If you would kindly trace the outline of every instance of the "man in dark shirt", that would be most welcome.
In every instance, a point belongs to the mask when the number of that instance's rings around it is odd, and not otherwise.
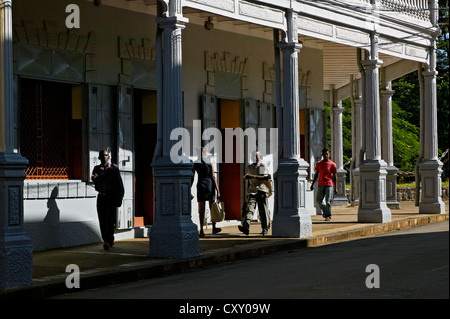
[[[102,238],[103,240],[103,248],[107,250],[114,245],[114,232],[116,224],[117,215],[117,211],[116,207],[120,207],[121,205],[124,194],[124,189],[118,166],[109,162],[110,158],[109,152],[105,150],[99,151],[99,157],[101,164],[94,167],[92,174],[92,180],[95,184],[95,188],[98,193],[97,202],[97,210]]]

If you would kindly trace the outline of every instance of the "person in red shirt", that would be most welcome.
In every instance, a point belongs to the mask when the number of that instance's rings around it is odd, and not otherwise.
[[[315,167],[315,172],[312,184],[310,189],[313,190],[314,188],[314,184],[318,177],[318,188],[316,196],[316,201],[322,211],[322,215],[325,219],[327,221],[331,220],[331,203],[333,196],[333,188],[336,195],[337,191],[337,179],[336,175],[337,171],[336,164],[329,159],[329,152],[326,148],[322,150],[322,154],[323,160],[318,162]]]

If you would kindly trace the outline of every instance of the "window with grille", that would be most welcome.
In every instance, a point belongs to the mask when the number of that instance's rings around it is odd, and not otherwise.
[[[20,153],[29,160],[29,165],[26,171],[27,179],[81,179],[81,115],[77,115],[73,110],[72,96],[73,86],[69,84],[26,79],[22,79],[20,83]]]

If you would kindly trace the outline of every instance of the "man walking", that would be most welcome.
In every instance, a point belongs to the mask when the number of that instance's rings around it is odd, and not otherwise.
[[[336,175],[337,171],[336,164],[329,159],[329,152],[326,148],[322,150],[322,154],[323,160],[318,162],[315,167],[315,172],[312,185],[310,189],[313,190],[314,188],[314,184],[319,177],[318,188],[316,196],[316,201],[322,211],[322,215],[325,219],[327,221],[331,220],[331,202],[333,198],[333,187],[335,195],[337,192],[337,177]]]
[[[270,181],[271,176],[268,173],[266,166],[260,162],[260,152],[255,152],[253,156],[254,163],[247,166],[248,172],[244,177],[248,182],[248,191],[247,204],[242,213],[242,225],[238,226],[239,230],[248,236],[249,232],[251,218],[254,214],[256,209],[256,205],[258,205],[258,210],[260,215],[262,231],[261,233],[263,236],[267,234],[270,226],[270,218],[268,200],[272,192]]]
[[[95,184],[95,188],[98,193],[97,202],[97,210],[102,238],[103,240],[103,248],[107,250],[114,245],[114,232],[116,224],[117,214],[116,208],[121,206],[124,193],[124,189],[118,166],[109,162],[110,158],[109,152],[105,150],[99,151],[99,157],[101,164],[94,167],[91,179]]]

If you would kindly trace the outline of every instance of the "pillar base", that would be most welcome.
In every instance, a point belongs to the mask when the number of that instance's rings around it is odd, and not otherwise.
[[[356,207],[354,206],[359,206],[360,188],[359,183],[360,185],[360,180],[359,167],[358,167],[353,170],[353,183],[352,187],[353,187],[351,194],[350,202],[351,206]]]
[[[20,233],[19,235],[9,236],[0,239],[0,288],[17,288],[33,284],[32,283],[33,265],[33,249],[30,238]]]
[[[174,164],[169,157],[160,157],[153,164],[155,187],[155,224],[151,227],[149,236],[150,244],[150,256],[160,258],[189,258],[199,256],[199,238],[197,225],[192,221],[191,214],[191,180],[193,163],[188,159],[184,157],[179,164]]]
[[[441,180],[442,168],[442,163],[438,160],[425,160],[419,164],[420,171],[421,175],[421,183],[422,187],[421,196],[421,201],[419,204],[419,213],[428,214],[445,214],[445,204],[442,200],[441,194],[442,190]]]
[[[398,169],[394,166],[387,166],[386,171],[387,171],[386,180],[386,200],[387,206],[391,209],[400,209],[400,205],[397,198],[397,173]]]
[[[293,158],[289,159],[280,159],[277,170],[275,174],[275,209],[273,221],[272,232],[272,237],[295,238],[304,238],[312,235],[312,223],[311,218],[305,206],[305,198],[307,169],[309,165],[302,159]]]
[[[0,204],[0,288],[16,288],[32,284],[33,264],[33,247],[30,238],[25,235],[23,228],[23,181],[26,176],[24,170],[28,164],[27,160],[19,154],[15,153],[0,153],[0,187],[1,191]]]
[[[343,169],[338,169],[337,174],[337,194],[334,194],[332,202],[331,201],[332,206],[347,206],[348,204],[348,200],[346,196],[346,177],[347,171]]]
[[[383,160],[367,160],[360,164],[360,174],[361,196],[358,208],[358,222],[379,223],[391,222],[391,212],[386,203],[386,177],[387,173],[386,169],[387,165]]]
[[[199,241],[198,228],[191,220],[190,222],[188,220],[175,222],[175,225],[171,225],[160,223],[150,228],[150,257],[159,258],[189,258],[199,256]]]

